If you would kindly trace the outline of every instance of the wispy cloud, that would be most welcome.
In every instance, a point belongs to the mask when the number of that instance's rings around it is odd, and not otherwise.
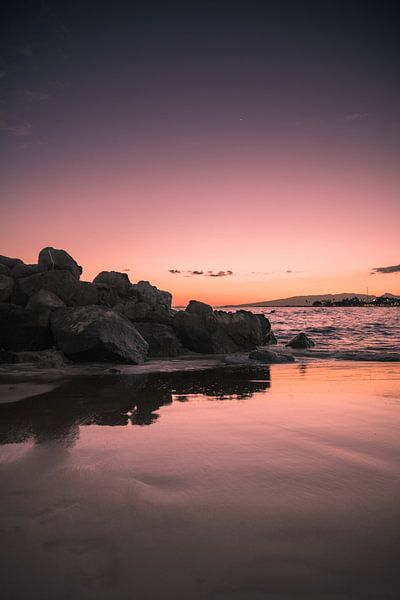
[[[350,122],[358,121],[364,119],[366,119],[369,115],[369,113],[354,112],[347,115],[344,118],[345,121]]]
[[[174,275],[182,274],[185,277],[195,276],[218,277],[232,276],[234,274],[232,270],[221,270],[217,271],[211,270],[206,271],[202,270],[187,270],[173,269],[169,269],[168,272]]]
[[[371,273],[372,275],[377,274],[384,274],[399,273],[400,271],[400,263],[399,265],[395,265],[384,267],[377,267],[372,269]]]

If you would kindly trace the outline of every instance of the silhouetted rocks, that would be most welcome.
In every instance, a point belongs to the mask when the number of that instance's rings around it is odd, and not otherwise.
[[[32,364],[42,369],[45,368],[61,368],[66,366],[67,362],[65,357],[62,352],[53,349],[34,351],[8,352],[9,356],[9,360],[2,362],[10,362],[14,364]],[[0,363],[2,361],[0,355]]]
[[[78,281],[82,272],[82,267],[78,265],[76,261],[64,250],[51,247],[46,247],[40,251],[38,259],[39,269],[42,271],[52,271],[57,270],[70,272]]]
[[[12,292],[14,285],[14,281],[10,276],[6,275],[1,275],[0,273],[0,302],[3,302],[9,299],[12,293]]]
[[[31,351],[47,349],[53,346],[53,340],[51,332],[49,328],[49,310],[44,310],[39,312],[31,310],[9,303],[0,303],[0,345],[4,350],[21,351]]]
[[[302,332],[297,335],[290,341],[286,344],[286,346],[297,349],[307,349],[315,346],[315,344],[306,334]]]
[[[23,277],[27,277],[35,274],[39,272],[39,266],[37,265],[31,264],[19,263],[12,268],[10,274],[14,279],[18,279]]]
[[[142,336],[149,344],[148,355],[150,358],[175,357],[180,355],[185,351],[172,326],[159,323],[145,323],[139,322],[134,325]]]
[[[127,274],[119,272],[113,271],[102,271],[97,275],[93,281],[94,284],[105,284],[114,289],[120,297],[126,296],[131,289],[132,285]]]
[[[275,350],[265,349],[258,349],[250,352],[249,357],[252,360],[260,362],[267,364],[292,363],[295,361],[294,357],[291,355],[283,352],[279,352]]]
[[[127,274],[116,271],[101,271],[92,282],[80,281],[82,269],[74,258],[64,250],[47,247],[40,251],[37,264],[26,264],[19,259],[0,256],[0,326],[0,350],[16,352],[45,350],[56,344],[57,348],[75,360],[110,361],[137,364],[149,357],[173,357],[189,352],[217,354],[249,351],[261,346],[276,343],[269,320],[264,316],[241,310],[234,313],[215,311],[207,304],[192,299],[184,312],[171,309],[172,295],[146,281],[131,283]]]
[[[265,343],[271,328],[269,321],[262,315],[255,315],[250,312],[241,310],[234,313],[229,313],[222,311],[213,311],[211,306],[200,302],[191,301],[186,310],[176,313],[173,319],[173,326],[184,346],[195,352],[208,353],[226,353],[251,350]]]
[[[10,271],[15,265],[19,264],[23,264],[23,262],[21,259],[8,257],[6,256],[0,255],[0,264],[6,266]]]
[[[79,361],[103,361],[136,364],[143,363],[147,355],[148,345],[133,325],[125,319],[110,309],[98,306],[87,306],[83,307],[60,309],[51,314],[51,328],[58,348],[62,350],[67,357]]]
[[[29,298],[26,308],[34,310],[41,310],[44,308],[51,310],[55,310],[59,308],[64,308],[66,305],[57,295],[50,291],[42,289]]]

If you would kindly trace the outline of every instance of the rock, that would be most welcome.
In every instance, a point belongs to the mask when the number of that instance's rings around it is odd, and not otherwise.
[[[213,312],[213,310],[211,306],[205,303],[198,301],[194,300],[190,300],[188,305],[185,309],[187,313],[192,314],[201,315],[199,316],[210,314],[214,313]]]
[[[0,364],[14,364],[16,361],[16,353],[10,351],[0,350]]]
[[[54,349],[51,349],[34,352],[17,352],[13,353],[15,358],[15,363],[31,363],[40,368],[60,368],[66,366],[67,362],[63,353]]]
[[[124,316],[132,322],[145,322],[171,324],[172,316],[169,308],[162,304],[152,304],[142,301],[134,302],[136,301],[129,301],[122,305],[119,309]]]
[[[155,286],[151,285],[148,281],[140,281],[136,284],[133,284],[129,292],[129,297],[146,303],[154,305],[159,304],[171,309],[172,299],[172,295],[168,292],[159,289]]]
[[[31,351],[47,349],[54,345],[53,339],[48,325],[50,312],[46,310],[38,312],[26,309],[16,305],[7,303],[0,303],[0,346],[6,350],[17,351]]]
[[[72,304],[78,306],[83,306],[88,305],[97,304],[99,299],[97,287],[93,283],[84,281],[79,281],[77,286],[76,291],[72,300]]]
[[[23,260],[16,258],[12,258],[1,255],[0,256],[0,264],[6,266],[10,271],[15,265],[19,264],[23,264]]]
[[[10,274],[10,270],[7,266],[0,263],[0,275],[8,275]]]
[[[141,323],[139,322],[134,325],[142,336],[149,344],[148,356],[154,358],[165,357],[176,357],[184,352],[182,345],[175,333],[174,329],[169,325],[157,323]]]
[[[278,342],[277,338],[276,337],[272,331],[271,331],[266,335],[265,339],[264,344],[272,345],[276,345]]]
[[[93,286],[96,288],[98,296],[98,304],[109,307],[114,307],[119,301],[119,297],[117,292],[115,288],[110,286],[106,284],[98,283],[93,283]]]
[[[68,270],[55,270],[40,273],[18,280],[18,284],[20,291],[28,297],[28,298],[41,290],[46,290],[51,292],[58,296],[66,305],[74,305],[74,299],[79,292],[79,282]]]
[[[105,284],[115,289],[119,296],[125,297],[131,289],[132,285],[127,274],[119,272],[113,271],[102,271],[97,275],[93,281],[94,284]]]
[[[14,280],[9,276],[0,274],[0,302],[3,302],[9,299],[12,293],[14,285]]]
[[[46,247],[41,250],[39,254],[38,261],[40,271],[54,271],[58,270],[63,271],[68,271],[73,275],[75,279],[79,280],[82,273],[82,267],[78,265],[76,261],[64,250],[51,247]]]
[[[36,310],[40,310],[46,308],[52,311],[61,308],[65,307],[66,305],[57,295],[52,292],[47,290],[41,289],[32,296],[30,297],[28,302],[26,306],[27,309]]]
[[[310,348],[315,346],[315,344],[306,334],[302,332],[297,335],[290,341],[285,345],[296,349],[305,349]]]
[[[81,361],[98,361],[137,364],[143,363],[146,357],[148,349],[147,343],[132,324],[112,310],[104,307],[96,306],[86,306],[82,307],[61,309],[52,313],[51,320],[51,328],[58,347],[71,359]]]
[[[203,353],[227,353],[254,350],[258,345],[263,345],[270,331],[270,322],[262,315],[255,315],[248,311],[239,311],[232,313],[221,311],[213,311],[209,305],[199,302],[191,301],[185,311],[181,311],[173,316],[173,325],[176,332],[183,345],[193,351]]]
[[[15,279],[17,279],[35,274],[39,272],[39,265],[29,264],[19,263],[12,268],[10,275]]]
[[[121,373],[121,370],[116,368],[110,368],[107,370],[111,373],[117,373],[115,374]]]
[[[295,360],[293,356],[280,351],[267,349],[258,349],[250,352],[249,357],[250,359],[268,364],[281,363],[293,363]]]

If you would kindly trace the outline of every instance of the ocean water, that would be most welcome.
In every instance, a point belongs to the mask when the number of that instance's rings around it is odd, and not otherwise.
[[[310,307],[284,307],[270,308],[250,307],[245,309],[257,313],[264,314],[270,320],[272,328],[280,343],[285,344],[295,335],[300,332],[306,333],[316,344],[313,354],[319,358],[325,357],[361,360],[400,360],[400,307],[365,307],[361,308],[343,307],[324,308]],[[223,310],[238,310],[232,307]]]
[[[330,361],[326,360],[285,365],[234,367],[141,375],[100,373],[52,380],[52,385],[7,379],[13,392],[23,385],[24,400],[0,405],[0,574],[2,600],[38,599],[43,600],[158,600],[162,598],[181,600],[389,600],[399,599],[400,445],[400,363]]]

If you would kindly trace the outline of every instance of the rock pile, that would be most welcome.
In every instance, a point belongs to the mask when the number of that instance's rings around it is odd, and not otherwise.
[[[98,361],[139,364],[152,357],[174,357],[186,352],[207,353],[227,353],[253,350],[262,345],[276,343],[269,320],[264,316],[242,310],[235,313],[213,310],[211,306],[192,300],[184,311],[173,311],[172,296],[143,280],[132,284],[127,274],[113,271],[101,271],[92,282],[81,281],[82,267],[64,250],[47,247],[40,251],[37,264],[25,264],[19,259],[0,256],[0,354],[12,362],[13,352],[38,352],[54,348],[62,352],[70,359],[77,361]]]

